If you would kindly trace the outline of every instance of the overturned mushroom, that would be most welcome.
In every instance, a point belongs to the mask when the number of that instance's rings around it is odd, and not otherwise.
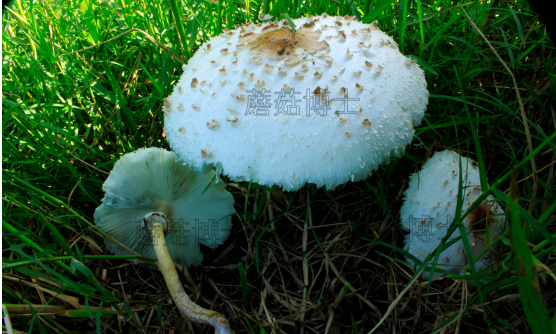
[[[165,116],[165,133],[172,148],[180,158],[199,173],[216,167],[217,174],[224,173],[234,181],[250,181],[269,186],[277,185],[286,190],[295,190],[309,182],[332,189],[349,181],[362,180],[392,157],[401,156],[414,135],[414,126],[420,125],[429,96],[423,72],[417,64],[407,65],[406,58],[394,47],[381,47],[386,41],[392,46],[397,46],[392,38],[372,25],[359,22],[349,17],[318,16],[293,20],[296,30],[295,36],[286,20],[262,24],[242,30],[236,29],[210,39],[211,51],[197,53],[189,61],[177,85],[186,86],[194,79],[212,81],[228,80],[227,91],[221,99],[211,99],[209,95],[221,88],[216,84],[204,95],[193,89],[180,94],[175,93],[168,97],[172,109],[182,103],[199,105],[203,111],[167,112]],[[230,69],[237,65],[237,70],[222,74],[205,64],[213,60]],[[235,123],[226,122],[230,108],[241,113],[241,122]],[[186,126],[199,134],[196,136],[185,136],[176,129]],[[196,153],[208,146],[212,147],[210,156],[205,159]],[[206,128],[207,119],[215,119],[221,124],[213,129]],[[328,27],[349,27],[349,34]],[[224,48],[231,48],[225,55],[219,51]],[[345,92],[339,93],[340,87],[345,87]],[[345,122],[338,122],[338,118],[344,118]],[[192,68],[200,69],[194,74]]]
[[[229,325],[222,314],[202,308],[191,301],[180,283],[173,260],[187,266],[200,264],[203,258],[199,246],[200,242],[214,249],[227,238],[231,230],[231,216],[234,212],[234,199],[222,184],[211,183],[215,176],[213,172],[200,176],[182,163],[174,153],[159,148],[146,148],[124,155],[116,164],[103,185],[105,196],[94,215],[97,226],[120,243],[120,245],[106,238],[107,248],[115,254],[129,254],[126,248],[147,257],[158,259],[159,267],[165,279],[172,297],[183,316],[197,322],[214,326],[217,334],[231,333]]]
[[[474,161],[449,150],[436,153],[424,164],[420,172],[411,175],[408,189],[404,192],[405,200],[400,212],[400,222],[403,229],[410,232],[406,237],[406,245],[404,249],[417,258],[422,260],[432,252],[440,243],[455,216],[458,199],[458,192],[461,157],[463,212],[482,194],[480,183],[479,171]],[[493,247],[490,243],[497,239],[503,231],[505,220],[502,209],[494,200],[492,196],[488,196],[485,201],[475,208],[464,220],[473,258],[477,256],[487,247]],[[441,253],[436,267],[459,274],[467,264],[467,260],[462,240],[459,240]],[[490,256],[488,251],[475,265],[476,270],[482,270]],[[453,239],[461,235],[457,228],[449,238]],[[422,278],[428,279],[429,271],[423,271]],[[443,277],[443,273],[435,272],[433,278]],[[407,257],[407,262],[413,266],[413,261]],[[487,237],[487,233],[491,235],[490,242]]]

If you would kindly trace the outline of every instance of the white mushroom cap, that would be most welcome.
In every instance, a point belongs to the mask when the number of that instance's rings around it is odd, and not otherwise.
[[[157,148],[145,148],[126,154],[117,162],[103,185],[105,196],[94,214],[95,222],[99,228],[132,250],[146,257],[156,258],[150,236],[142,230],[143,217],[149,217],[154,212],[163,212],[170,222],[169,230],[165,237],[166,243],[173,260],[187,266],[200,264],[203,258],[198,243],[214,248],[226,240],[231,231],[231,214],[235,213],[233,196],[225,188],[224,184],[213,183],[207,188],[215,176],[214,171],[201,176],[191,170],[172,152]],[[124,249],[105,237],[107,248],[117,255],[130,254]]]
[[[251,181],[268,186],[279,185],[285,190],[297,190],[307,182],[332,189],[343,183],[364,179],[383,162],[388,162],[390,157],[402,155],[406,145],[413,139],[414,129],[421,122],[429,97],[423,71],[412,61],[400,53],[394,40],[378,29],[377,23],[364,24],[349,17],[331,17],[326,15],[293,20],[296,30],[295,38],[286,20],[255,25],[251,23],[239,29],[224,32],[206,42],[190,60],[172,94],[165,101],[165,132],[172,148],[180,158],[200,173],[215,167],[235,181]],[[314,96],[325,96],[326,91],[331,102],[325,116],[323,111],[308,110],[307,103],[314,103]],[[270,106],[266,110],[253,105],[257,89],[262,93],[263,88],[268,96],[258,101]],[[277,105],[290,97],[291,88],[299,110],[288,104]],[[346,95],[350,99],[345,110],[343,99]],[[255,116],[267,112],[268,116]]]
[[[445,150],[434,154],[422,167],[421,171],[411,175],[408,189],[404,192],[405,200],[400,212],[400,221],[402,228],[410,232],[406,237],[406,245],[404,249],[417,258],[422,260],[435,250],[446,233],[456,213],[460,169],[459,161],[461,157],[463,202],[462,215],[482,193],[477,163],[450,150]],[[503,230],[505,219],[502,208],[495,202],[491,195],[463,220],[467,230],[473,258],[479,255],[486,247],[487,240],[486,225],[492,237],[493,242],[499,237]],[[454,272],[459,274],[467,264],[465,253],[462,240],[459,240],[441,253],[437,265],[448,271]],[[480,261],[475,262],[475,270],[482,270],[490,256],[488,251]],[[450,238],[454,239],[461,235],[457,228]],[[443,277],[443,273],[434,272],[434,278]],[[428,280],[429,274],[426,270],[421,277]],[[407,257],[407,261],[411,266],[415,263]]]

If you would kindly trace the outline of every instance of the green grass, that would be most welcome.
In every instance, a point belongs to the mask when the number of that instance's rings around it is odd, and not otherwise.
[[[424,69],[431,98],[425,116],[404,156],[394,159],[367,179],[329,191],[309,185],[295,193],[284,194],[252,183],[228,187],[237,201],[233,233],[225,245],[205,254],[205,265],[180,272],[193,301],[224,313],[237,333],[287,332],[368,332],[376,326],[384,332],[438,332],[446,328],[466,333],[546,333],[556,328],[556,201],[555,180],[556,117],[554,109],[556,90],[554,41],[525,1],[423,1],[281,0],[111,1],[44,0],[33,2],[17,0],[2,13],[2,186],[3,270],[2,301],[9,313],[12,327],[18,331],[48,333],[83,331],[128,332],[206,331],[203,326],[184,322],[170,302],[161,274],[139,256],[117,257],[107,251],[92,216],[103,195],[101,186],[117,160],[124,154],[145,146],[169,148],[163,134],[162,104],[182,72],[181,67],[206,39],[245,22],[258,23],[261,14],[293,19],[314,14],[351,15],[368,24],[378,19],[380,29],[394,37],[403,51]],[[404,261],[403,234],[397,224],[407,179],[437,150],[455,149],[479,162],[483,199],[491,193],[508,212],[510,228],[498,240],[491,272],[470,270],[472,274],[422,283]],[[415,259],[418,274],[429,260],[435,263],[444,244],[424,261]],[[350,288],[332,313],[328,310],[347,281]],[[449,230],[460,228],[458,217]]]

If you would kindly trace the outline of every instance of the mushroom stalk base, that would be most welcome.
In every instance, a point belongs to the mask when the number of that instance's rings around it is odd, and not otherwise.
[[[152,229],[151,233],[155,252],[158,258],[159,268],[162,273],[168,287],[170,294],[183,316],[188,319],[204,324],[212,325],[215,329],[215,334],[231,334],[232,332],[229,324],[223,315],[214,311],[204,309],[191,301],[189,297],[185,292],[182,286],[174,264],[166,246],[163,229],[163,223],[162,219],[157,219],[152,225]]]

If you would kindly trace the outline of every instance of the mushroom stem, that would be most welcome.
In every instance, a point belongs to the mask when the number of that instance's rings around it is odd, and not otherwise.
[[[172,204],[166,201],[159,201],[155,206],[155,211],[164,213],[167,217],[169,217],[173,216],[174,212],[174,208]]]
[[[154,249],[158,260],[159,268],[162,273],[174,302],[184,317],[199,323],[212,325],[215,329],[215,334],[231,334],[232,332],[229,324],[223,315],[214,311],[207,310],[192,302],[184,290],[171,257],[166,246],[164,235],[164,217],[153,215],[150,218],[151,233]]]

